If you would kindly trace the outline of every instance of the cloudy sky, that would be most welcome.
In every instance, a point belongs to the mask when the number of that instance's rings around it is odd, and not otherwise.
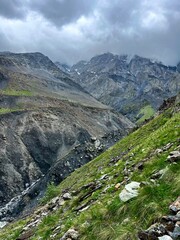
[[[106,52],[110,52],[118,54],[136,54],[157,59],[167,64],[173,65],[180,61],[180,0],[0,0],[0,51],[25,52],[32,52],[36,51],[41,52],[47,55],[53,60],[57,60],[71,64],[83,59],[88,59],[95,55]]]

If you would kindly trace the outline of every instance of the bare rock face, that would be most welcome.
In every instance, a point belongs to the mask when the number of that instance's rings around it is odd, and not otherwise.
[[[89,62],[81,61],[73,66],[72,65],[71,72],[72,75],[81,86],[97,99],[103,103],[109,105],[129,118],[133,121],[137,121],[138,114],[141,108],[145,106],[150,105],[153,109],[157,110],[159,106],[163,103],[163,100],[176,95],[180,89],[180,80],[179,65],[174,67],[166,66],[161,63],[145,58],[137,56],[130,57],[126,55],[119,56],[107,53],[93,57]]]
[[[43,110],[22,111],[6,114],[0,116],[0,204],[3,206],[14,197],[25,191],[23,194],[24,198],[16,199],[11,204],[16,205],[17,201],[21,200],[21,206],[18,206],[19,211],[24,208],[27,202],[31,204],[31,200],[44,193],[48,182],[54,181],[56,184],[61,181],[77,168],[88,162],[109,146],[113,144],[116,138],[118,139],[125,135],[134,125],[127,119],[121,115],[115,115],[112,111],[108,110],[88,108],[67,103],[61,103],[58,109],[55,108]],[[12,214],[17,214],[15,210],[9,206],[8,209],[11,209]],[[94,137],[98,139],[98,145],[96,139],[95,143],[92,139]],[[37,183],[33,185],[34,181]],[[5,215],[2,211],[2,215]]]

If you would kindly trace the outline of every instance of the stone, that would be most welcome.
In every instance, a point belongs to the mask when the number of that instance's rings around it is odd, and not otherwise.
[[[151,178],[156,179],[162,178],[164,175],[168,170],[167,166],[166,168],[163,169],[155,173],[151,176]]]
[[[94,142],[98,139],[95,137],[91,137],[91,141]]]
[[[118,182],[115,186],[115,189],[118,190],[120,188],[121,184],[119,183]]]
[[[173,240],[170,236],[166,235],[162,236],[157,238],[160,240]]]
[[[0,229],[4,227],[9,223],[5,221],[0,221]]]
[[[100,140],[96,140],[95,143],[95,148],[96,148],[100,147],[100,143],[101,145]]]
[[[72,199],[72,198],[71,194],[67,192],[68,193],[63,194],[63,196],[62,196],[64,200],[68,200]]]
[[[159,154],[163,152],[163,150],[161,149],[156,149],[155,152],[155,154]]]
[[[72,229],[69,229],[63,236],[63,237],[59,239],[61,240],[69,240],[67,239],[73,240],[77,240],[79,238],[79,234],[76,230]]]
[[[169,209],[170,207],[170,211],[171,210],[176,213],[179,211],[180,211],[180,196],[170,205]]]
[[[104,180],[109,178],[108,175],[109,174],[105,174],[101,176],[99,180]]]
[[[164,152],[165,151],[169,149],[173,146],[173,143],[168,143],[167,145],[163,147]]]
[[[168,161],[172,162],[176,162],[180,160],[180,151],[175,151],[171,152],[167,158]]]
[[[131,199],[138,196],[138,188],[140,188],[140,183],[138,182],[132,181],[132,182],[126,185],[124,189],[123,189],[119,195],[120,200],[124,202],[126,202]]]
[[[171,235],[173,239],[179,239],[180,237],[180,224],[178,224],[176,223],[173,233]]]

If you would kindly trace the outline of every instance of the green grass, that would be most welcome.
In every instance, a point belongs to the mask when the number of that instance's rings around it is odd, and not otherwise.
[[[59,192],[58,188],[52,183],[50,183],[50,185],[49,183],[46,191],[46,195],[41,199],[41,203],[44,204],[45,204],[53,198],[57,196]]]
[[[148,106],[143,107],[139,112],[138,116],[136,117],[141,116],[140,119],[138,119],[137,123],[141,123],[145,121],[146,120],[147,120],[153,116],[155,112],[153,108],[152,109],[151,105],[146,105]]]
[[[22,110],[17,108],[12,109],[8,108],[0,108],[0,115],[3,114],[4,114],[17,111]]]
[[[4,89],[6,90],[1,90],[0,93],[1,94],[12,96],[32,96],[33,95],[31,91],[27,90],[18,90],[8,89]]]
[[[34,236],[29,239],[51,239],[49,235],[54,234],[55,227],[60,225],[61,229],[53,239],[59,240],[67,230],[72,227],[76,228],[80,234],[80,239],[85,240],[118,240],[137,239],[137,232],[148,227],[163,215],[168,213],[169,204],[178,197],[180,190],[180,164],[169,164],[166,160],[169,153],[177,148],[180,134],[179,123],[180,117],[180,113],[172,114],[172,110],[168,110],[148,123],[129,135],[105,152],[92,161],[75,171],[68,177],[57,187],[50,185],[44,198],[41,204],[44,204],[54,197],[62,193],[65,188],[71,192],[75,191],[73,198],[67,202],[63,207],[44,218],[41,224],[36,227]],[[125,166],[133,172],[130,176],[130,180],[144,182],[140,188],[138,197],[124,203],[119,198],[119,194],[124,187],[123,182],[125,178],[124,170]],[[11,225],[0,232],[0,239],[5,240],[11,239],[15,240],[19,234],[13,235],[19,223],[16,223],[16,227]],[[80,202],[80,199],[90,191],[81,187],[91,182],[100,182],[103,186],[90,196]],[[151,179],[153,173],[163,169],[167,169],[166,173],[154,183]],[[90,202],[89,201],[93,202],[91,206],[86,210],[77,214],[75,209],[82,204]],[[171,148],[159,154],[154,153],[156,149],[167,145],[168,143],[172,143]],[[144,159],[144,169],[138,170],[135,165]],[[100,180],[100,176],[108,173],[109,179],[104,180]],[[115,190],[114,186],[118,183],[122,183],[119,190]],[[115,158],[119,159],[115,164],[110,161]],[[23,227],[20,222],[18,231]]]

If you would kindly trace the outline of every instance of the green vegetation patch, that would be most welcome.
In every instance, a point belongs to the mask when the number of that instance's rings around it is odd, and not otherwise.
[[[141,123],[145,121],[146,120],[147,120],[152,117],[155,113],[155,110],[153,109],[151,105],[146,105],[148,106],[143,107],[139,112],[137,117],[140,117],[137,122],[137,123]]]
[[[1,90],[0,93],[5,95],[14,96],[32,96],[33,95],[31,91],[27,90],[18,90],[8,89],[4,89],[6,90]]]
[[[14,108],[16,109],[4,108],[0,108],[0,114],[4,114],[17,111],[21,110],[23,109]]]

